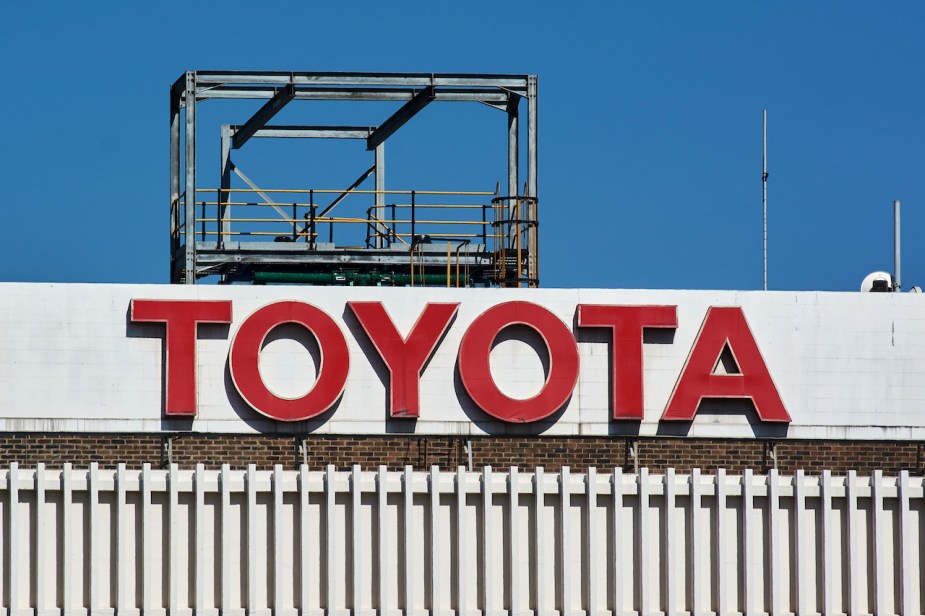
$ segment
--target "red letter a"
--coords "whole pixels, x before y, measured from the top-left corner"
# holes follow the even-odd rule
[[[759,418],[764,421],[779,422],[791,422],[790,418],[775,387],[740,307],[709,307],[704,322],[661,419],[668,420],[691,421],[697,412],[700,401],[704,398],[732,398],[751,399]],[[727,344],[739,369],[740,374],[714,374],[714,370]]]
[[[420,412],[419,389],[419,379],[425,364],[432,354],[458,308],[458,303],[428,303],[406,338],[402,337],[380,302],[347,302],[349,306],[390,371],[389,400],[390,417],[417,418]]]

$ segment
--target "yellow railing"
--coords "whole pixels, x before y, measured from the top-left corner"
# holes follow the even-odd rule
[[[489,191],[377,190],[219,188],[201,188],[196,191],[192,220],[186,221],[186,195],[181,195],[176,205],[173,230],[176,238],[194,235],[199,242],[213,242],[219,250],[232,238],[239,242],[253,241],[304,242],[313,248],[322,243],[348,247],[386,249],[396,244],[410,248],[412,272],[417,245],[425,243],[447,243],[447,251],[458,255],[446,262],[459,261],[458,252],[479,245],[492,257],[492,278],[501,286],[535,286],[538,276],[536,199],[528,197],[503,197]],[[336,215],[337,208],[346,215]]]
[[[214,240],[220,248],[227,237],[235,237],[240,240],[274,236],[279,240],[314,242],[325,241],[355,244],[360,243],[370,248],[383,248],[395,243],[410,245],[416,236],[426,236],[453,241],[476,241],[481,237],[486,244],[492,235],[492,224],[486,213],[492,207],[488,202],[496,193],[487,191],[390,190],[386,191],[366,190],[306,189],[202,188],[197,190],[192,226],[185,224],[185,207],[180,206],[181,220],[177,230],[179,236],[193,233],[201,241]],[[332,216],[334,208],[348,208],[355,212],[358,206],[365,210],[365,216]],[[472,203],[472,197],[484,197],[486,203]],[[360,233],[348,229],[359,225],[366,226]],[[267,209],[274,210],[278,216],[267,216]],[[471,233],[460,228],[475,228]],[[421,217],[425,211],[433,214]]]

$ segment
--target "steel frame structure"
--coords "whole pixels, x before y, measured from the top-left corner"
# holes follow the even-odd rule
[[[536,203],[537,199],[537,77],[533,75],[390,73],[208,71],[187,71],[170,87],[170,227],[171,283],[194,284],[201,276],[231,271],[242,263],[283,264],[290,269],[303,264],[309,269],[326,260],[342,261],[346,259],[360,268],[392,261],[405,263],[408,258],[377,247],[346,252],[332,245],[316,246],[313,239],[310,250],[293,251],[290,246],[255,246],[243,253],[239,242],[226,242],[226,221],[221,216],[217,242],[196,241],[197,145],[196,109],[199,103],[212,99],[259,99],[267,102],[243,123],[221,125],[222,171],[218,206],[223,213],[222,198],[227,199],[233,168],[230,151],[243,147],[252,137],[363,139],[374,154],[374,165],[354,186],[375,173],[375,207],[384,207],[385,179],[384,147],[387,139],[431,102],[473,102],[487,105],[507,114],[507,195],[504,200],[530,199],[533,220],[524,221],[520,209],[508,224],[495,225],[499,236],[517,237],[517,247],[521,249],[521,236],[526,236],[525,267],[500,278],[497,282],[505,286],[538,286]],[[267,123],[283,108],[294,101],[396,101],[405,103],[377,127],[309,126],[272,126]],[[520,102],[526,99],[526,194],[520,194]],[[424,251],[424,267],[446,268],[448,257],[443,258],[438,251]],[[493,257],[485,255],[471,259],[473,265],[493,266]]]

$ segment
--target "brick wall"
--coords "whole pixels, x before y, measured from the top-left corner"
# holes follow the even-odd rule
[[[778,441],[772,451],[766,441],[739,439],[710,439],[595,437],[476,437],[471,439],[473,467],[478,468],[489,465],[499,470],[513,465],[525,470],[540,466],[554,472],[565,464],[574,469],[623,467],[627,472],[642,466],[659,473],[670,466],[683,473],[697,467],[708,473],[720,467],[736,473],[747,467],[761,473],[774,466],[774,454],[780,472],[791,473],[800,468],[812,474],[827,468],[838,474],[852,469],[865,474],[877,469],[893,474],[905,469],[920,473],[925,465],[925,443],[874,441]],[[40,462],[57,469],[67,462],[82,468],[95,461],[106,468],[123,462],[134,468],[146,462],[158,468],[168,460],[167,436],[128,434],[62,434],[0,433],[0,468],[14,462],[30,467]],[[311,468],[321,468],[330,463],[343,470],[356,463],[369,470],[383,464],[394,470],[409,464],[421,470],[435,464],[446,470],[468,463],[465,437],[373,436],[308,436],[305,459]],[[304,459],[293,436],[177,435],[169,443],[171,459],[185,469],[201,462],[211,469],[227,464],[239,469],[253,463],[264,469],[279,464],[292,469]]]

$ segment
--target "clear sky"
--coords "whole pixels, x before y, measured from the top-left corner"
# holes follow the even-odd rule
[[[761,115],[768,108],[769,288],[855,291],[868,271],[893,269],[892,199],[903,201],[903,283],[925,285],[925,159],[925,2],[445,2],[265,3],[228,1],[220,3],[7,3],[0,9],[3,137],[0,147],[0,227],[0,281],[168,282],[168,86],[186,70],[247,70],[537,73],[539,77],[539,187],[543,286],[568,287],[757,289],[761,287]],[[436,136],[439,146],[403,144],[412,170],[408,177],[417,187],[491,190],[504,172],[503,115],[484,106],[475,111],[434,111],[431,105],[408,125],[409,135]],[[341,188],[343,171],[328,171],[326,157],[295,161],[284,152],[274,166],[308,169],[318,183]],[[218,137],[199,147],[204,169],[217,164]]]

